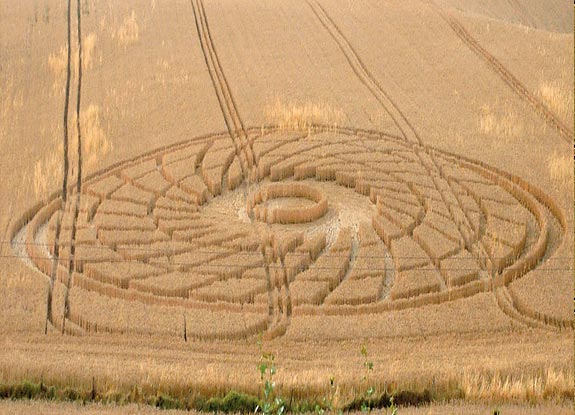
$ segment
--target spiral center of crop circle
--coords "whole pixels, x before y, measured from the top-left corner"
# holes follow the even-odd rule
[[[327,198],[324,193],[314,187],[301,183],[273,183],[259,189],[248,198],[246,208],[248,215],[256,220],[269,223],[292,224],[311,222],[320,218],[326,214],[328,207],[328,203]]]

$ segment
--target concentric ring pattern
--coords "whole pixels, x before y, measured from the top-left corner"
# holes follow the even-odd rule
[[[480,163],[373,131],[329,130],[318,128],[305,132],[251,130],[247,147],[239,150],[227,133],[203,137],[123,163],[92,178],[83,187],[76,239],[75,271],[71,284],[69,321],[81,331],[129,331],[171,334],[180,333],[180,309],[191,313],[185,326],[189,336],[225,338],[242,337],[266,330],[282,334],[288,329],[292,314],[382,312],[448,301],[504,286],[534,268],[550,249],[549,232],[552,221],[560,221],[544,194],[518,178]],[[60,203],[57,198],[38,212],[28,227],[28,254],[40,270],[49,274],[53,247],[56,216]],[[285,201],[290,219],[268,224],[254,217],[254,205],[259,203],[259,217],[272,182],[282,182],[282,193],[276,203],[275,212]],[[71,215],[65,213],[60,240],[60,280],[67,279],[63,269],[68,260]],[[304,191],[328,207],[320,214],[302,206],[300,214],[290,203],[290,188],[299,199]],[[342,221],[341,199],[352,196],[371,217]],[[98,316],[97,307],[115,310],[130,322]]]

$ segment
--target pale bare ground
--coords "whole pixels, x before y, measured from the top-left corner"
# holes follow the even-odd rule
[[[130,415],[143,414],[182,414],[194,412],[175,410],[163,410],[143,405],[132,405],[118,406],[94,404],[64,403],[41,401],[0,401],[0,414],[6,415],[10,414],[19,415],[36,414],[40,415],[73,414],[84,414],[88,415],[105,414],[126,414]]]
[[[107,414],[113,415],[118,414],[159,414],[176,415],[201,413],[196,411],[164,410],[136,405],[117,406],[93,404],[63,403],[39,401],[0,401],[0,414],[33,415],[80,414],[84,415]],[[568,415],[573,413],[572,404],[546,404],[535,406],[506,404],[500,405],[489,405],[462,403],[454,403],[450,404],[436,404],[429,406],[415,408],[407,407],[400,407],[398,414],[403,415],[491,415],[494,409],[499,409],[501,414],[508,415]],[[378,415],[387,415],[391,411],[376,410],[371,412]]]
[[[497,408],[502,415],[536,415],[540,414],[567,415],[573,413],[573,406],[571,403],[563,404],[545,404],[536,406],[505,404],[499,405],[489,405],[462,403],[440,405],[440,404],[417,408],[400,408],[398,414],[404,415],[492,415]],[[384,410],[378,413],[385,414]]]
[[[409,0],[388,6],[376,1],[340,3],[328,0],[322,3],[383,87],[396,101],[428,144],[490,163],[513,173],[544,189],[564,209],[568,229],[572,229],[572,148],[460,41],[428,2]],[[225,129],[198,41],[193,16],[188,2],[131,1],[107,4],[92,2],[84,20],[84,31],[91,55],[84,74],[83,107],[97,112],[96,135],[110,141],[110,148],[87,173],[165,145]],[[361,365],[357,354],[361,341],[350,341],[373,329],[382,338],[373,340],[373,351],[382,382],[390,376],[406,381],[417,376],[421,361],[428,375],[460,376],[458,368],[520,373],[554,368],[572,376],[572,333],[551,333],[523,328],[501,312],[492,299],[484,296],[462,301],[473,311],[456,315],[459,327],[472,334],[450,334],[451,327],[409,312],[372,318],[347,316],[342,320],[309,316],[297,317],[277,353],[287,359],[282,383],[297,375],[296,384],[322,383],[334,373],[351,383],[359,376],[351,369]],[[269,121],[265,111],[278,103],[293,108],[329,108],[342,125],[400,134],[385,110],[355,76],[345,57],[305,2],[239,2],[220,0],[206,3],[214,41],[240,112],[247,125],[258,126]],[[2,62],[3,111],[1,121],[0,197],[11,202],[0,204],[0,233],[22,212],[57,188],[61,177],[57,167],[63,95],[62,64],[58,64],[65,41],[64,5],[40,7],[28,0],[17,7],[0,4],[0,45],[8,58]],[[234,369],[229,376],[226,357],[243,347],[236,344],[207,346],[203,353],[188,353],[183,366],[161,351],[175,340],[157,339],[151,343],[127,337],[69,339],[61,336],[37,337],[42,330],[45,308],[45,280],[15,258],[2,258],[0,321],[5,346],[2,375],[7,380],[47,374],[64,384],[68,376],[84,384],[95,374],[116,383],[120,380],[113,368],[125,362],[135,383],[144,372],[152,385],[171,375],[178,385],[192,380],[185,367],[198,365],[204,387],[214,381],[216,391],[231,385],[253,387],[258,350],[252,343],[244,351],[248,363],[231,363]],[[572,112],[572,37],[552,30],[567,31],[562,5],[538,6],[531,2],[528,12],[535,15],[536,30],[516,25],[529,19],[498,2],[468,4],[472,12],[479,6],[488,17],[498,16],[505,6],[505,20],[493,21],[480,16],[455,13],[469,31],[565,122],[570,124]],[[571,302],[573,241],[568,236],[555,255],[564,259],[540,269],[518,282],[516,292],[543,310]],[[318,341],[324,356],[338,356],[334,364],[313,356],[315,348],[306,351],[313,364],[298,357],[303,339],[329,335],[350,342],[345,346]],[[452,304],[424,309],[436,317],[457,313]],[[188,351],[191,347],[179,343],[171,351]],[[49,352],[54,361],[37,364]],[[10,249],[3,244],[1,254],[10,255]],[[50,178],[45,182],[34,181],[35,176]],[[66,371],[60,372],[59,363],[67,363]],[[251,381],[242,381],[251,372]]]
[[[544,5],[540,2],[527,0],[521,1],[506,1],[488,0],[484,1],[472,0],[457,1],[449,0],[440,0],[438,3],[448,5],[469,14],[487,17],[493,20],[501,20],[509,24],[552,32],[567,33],[571,32],[573,20],[573,9],[567,4],[558,0],[551,0]]]

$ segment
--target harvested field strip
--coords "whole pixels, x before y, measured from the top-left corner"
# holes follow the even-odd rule
[[[133,183],[133,181],[138,179],[153,171],[157,169],[157,164],[155,159],[151,159],[124,169],[121,173],[121,177],[125,180]]]
[[[177,241],[166,240],[158,242],[154,242],[147,244],[133,244],[119,245],[116,250],[125,260],[136,260],[143,261],[162,256],[175,255],[195,249],[196,247],[190,244],[179,242]]]
[[[234,303],[253,303],[255,297],[259,294],[264,294],[267,290],[267,285],[266,281],[259,279],[254,279],[242,278],[240,279],[232,278],[225,281],[219,281],[207,286],[194,289],[189,293],[190,297],[202,301],[211,302],[224,301]]]
[[[145,305],[139,302],[124,302],[72,287],[70,300],[73,307],[70,319],[85,330],[91,332],[125,333],[158,335],[167,335],[181,338],[183,331],[183,320],[182,316],[185,309],[181,309],[182,313],[176,313],[172,310],[153,305]],[[186,331],[190,337],[201,339],[232,339],[245,337],[253,335],[265,327],[265,319],[258,314],[245,313],[245,314],[196,309],[193,315],[186,319],[187,323]],[[107,309],[113,312],[94,314],[89,311],[96,309]],[[147,311],[147,307],[153,310]]]
[[[222,258],[228,258],[233,251],[221,248],[219,249],[214,249],[208,252],[199,252],[196,250],[187,252],[172,256],[172,265],[181,271],[192,270],[203,264],[205,264],[215,259]],[[217,270],[215,269],[207,274],[215,274]]]
[[[360,248],[365,248],[372,245],[376,245],[381,244],[381,238],[377,234],[371,224],[367,222],[362,222],[359,226],[358,235],[360,246]]]
[[[409,237],[405,236],[401,238],[392,240],[391,239],[390,248],[395,264],[396,271],[402,271],[420,267],[431,263],[430,258],[417,242]]]
[[[384,247],[380,240],[380,244],[369,246],[362,246],[360,245],[358,253],[352,266],[351,271],[348,276],[348,279],[353,279],[353,280],[376,276],[381,278],[383,280],[385,277],[386,264],[385,262],[386,258],[384,254]]]
[[[190,145],[186,145],[179,149],[165,153],[162,158],[162,168],[167,168],[168,165],[185,160],[191,165],[195,167],[199,166],[205,154],[213,142],[213,140],[209,140],[203,143],[195,143]]]
[[[292,304],[295,306],[302,304],[312,304],[317,305],[321,304],[330,291],[328,282],[324,281],[309,280],[303,279],[298,279],[291,284],[290,285],[290,289]]]
[[[160,220],[175,221],[181,221],[191,218],[189,217],[195,218],[195,213],[190,213],[182,210],[178,210],[168,209],[164,207],[159,207],[156,205],[153,212],[152,216],[155,223],[158,224]]]
[[[379,215],[383,216],[403,230],[404,233],[410,236],[418,224],[417,219],[402,211],[390,206],[390,204],[384,204],[378,201],[377,208]]]
[[[264,260],[262,255],[254,252],[249,255],[245,255],[248,253],[233,253],[229,256],[221,257],[210,260],[196,269],[200,270],[208,273],[219,275],[221,279],[240,278],[244,272],[249,269],[261,267],[264,265]]]
[[[423,294],[440,291],[442,287],[443,279],[437,270],[429,269],[416,269],[418,268],[404,271],[399,271],[397,275],[395,276],[394,285],[391,290],[390,296],[393,299],[416,297]]]
[[[86,264],[84,267],[84,274],[88,277],[106,284],[112,284],[120,288],[128,288],[132,279],[139,279],[148,277],[159,274],[161,270],[150,265],[137,262],[103,262],[99,263]]]
[[[308,252],[312,260],[316,260],[317,258],[326,246],[326,237],[325,232],[320,232],[315,235],[306,237],[306,238],[300,246],[295,249],[295,253],[303,253]]]
[[[379,277],[369,277],[359,280],[350,278],[345,280],[333,291],[325,298],[325,304],[345,304],[354,305],[367,304],[375,302],[381,297],[381,293],[383,289],[383,279],[380,275]]]
[[[154,198],[154,194],[150,192],[145,191],[131,184],[127,183],[117,189],[117,190],[110,194],[110,198],[114,200],[134,203],[142,205],[149,209],[152,205]]]
[[[386,218],[382,216],[378,215],[374,215],[372,220],[372,224],[376,232],[388,247],[390,247],[393,240],[398,239],[405,235],[405,231],[403,229],[391,222]]]
[[[527,229],[525,224],[518,224],[499,219],[493,216],[487,216],[486,233],[495,239],[504,243],[520,251],[522,251],[526,241],[527,233]]]
[[[142,279],[131,280],[129,284],[130,288],[160,296],[189,298],[189,291],[211,284],[217,281],[217,277],[213,275],[203,275],[192,273],[183,273],[178,271],[170,273]]]
[[[87,245],[77,245],[75,252],[75,267],[77,271],[82,272],[84,264],[99,262],[117,261],[122,261],[122,257],[114,250],[105,245],[95,244],[91,244]],[[61,250],[60,257],[60,263],[69,259],[70,253],[70,247],[65,247]]]
[[[171,188],[166,194],[166,196],[161,197],[157,199],[155,204],[155,208],[169,209],[169,210],[185,212],[196,212],[200,209],[195,202],[186,193],[181,190],[175,190],[178,188]]]
[[[158,229],[170,235],[172,235],[174,231],[179,231],[194,228],[198,226],[197,221],[202,219],[199,214],[189,214],[189,216],[181,218],[171,219],[159,218],[157,221],[157,225]]]
[[[440,271],[448,287],[464,285],[477,279],[481,270],[475,258],[466,250],[462,250],[458,254],[442,260],[440,264]]]
[[[194,162],[188,159],[183,159],[172,163],[167,165],[162,165],[162,174],[170,183],[175,184],[179,183],[182,180],[190,176],[193,176],[196,172],[196,167]]]
[[[158,198],[157,201],[162,201],[162,200],[175,202],[175,203],[183,205],[194,205],[196,209],[199,202],[197,196],[189,194],[179,187],[173,186],[166,192],[164,196]],[[181,209],[185,211],[184,206],[181,206]]]
[[[165,194],[166,191],[171,187],[171,183],[167,181],[161,173],[161,172],[155,170],[147,174],[134,181],[134,186],[138,187],[145,191],[153,194],[156,198]]]
[[[179,187],[184,191],[192,196],[196,200],[199,205],[204,204],[210,195],[210,193],[203,180],[197,175],[193,175],[184,179],[179,183]]]
[[[422,225],[415,228],[413,232],[413,238],[424,250],[429,256],[436,267],[439,267],[439,263],[446,258],[457,253],[462,248],[460,244],[454,242],[446,238],[440,233],[434,229],[425,225]]]
[[[119,245],[142,244],[147,244],[160,241],[166,241],[170,239],[168,235],[160,231],[155,230],[155,226],[153,230],[118,230],[98,229],[98,238],[103,244],[111,247],[114,249]]]
[[[147,217],[129,216],[121,214],[109,213],[97,213],[92,220],[92,224],[99,230],[105,229],[106,230],[137,230],[148,231],[155,230],[156,226],[153,221],[153,220]]]
[[[573,131],[561,122],[558,118],[547,106],[528,90],[528,88],[523,84],[498,60],[484,48],[476,40],[451,13],[442,10],[432,1],[435,9],[462,42],[480,58],[485,61],[516,94],[533,108],[535,112],[541,116],[549,125],[556,129],[562,139],[570,144],[573,140]]]
[[[175,296],[163,295],[159,296],[145,291],[141,289],[141,285],[136,289],[130,286],[127,290],[111,284],[104,283],[78,273],[74,275],[74,286],[84,290],[93,292],[106,297],[110,297],[122,301],[137,302],[148,305],[155,305],[165,307],[177,306],[192,309],[211,310],[216,311],[221,310],[238,313],[244,311],[256,313],[262,313],[267,310],[267,306],[247,304],[242,305],[227,302],[211,303]]]
[[[107,198],[124,184],[124,182],[116,176],[111,174],[105,178],[93,183],[85,185],[85,188],[87,193],[98,197],[103,200]]]
[[[112,214],[126,216],[133,216],[142,218],[148,215],[148,210],[146,206],[136,203],[132,202],[113,200],[109,199],[103,201],[97,208],[97,213],[102,214]]]

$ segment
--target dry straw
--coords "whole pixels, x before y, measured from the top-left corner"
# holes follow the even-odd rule
[[[277,128],[281,131],[292,130],[308,130],[317,125],[327,126],[335,130],[341,125],[345,117],[343,112],[325,103],[314,103],[308,102],[304,103],[288,102],[283,102],[278,98],[274,103],[264,108],[264,117],[267,124]]]
[[[125,48],[126,47],[138,41],[139,37],[139,26],[137,22],[137,17],[134,9],[131,14],[125,17],[122,23],[113,35],[116,39],[119,45]]]
[[[549,159],[547,164],[550,178],[557,185],[564,189],[573,185],[573,159],[571,154],[567,155],[568,154],[562,155],[555,152]]]

